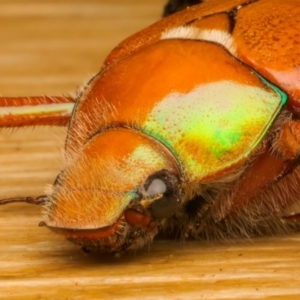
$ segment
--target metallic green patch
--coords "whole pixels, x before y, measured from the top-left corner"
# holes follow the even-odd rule
[[[180,162],[186,174],[190,180],[199,180],[231,166],[248,156],[260,142],[287,100],[286,94],[273,85],[267,84],[273,89],[265,89],[236,83],[228,81],[200,85],[187,94],[171,93],[156,105],[142,126],[143,131],[163,142],[176,156]]]

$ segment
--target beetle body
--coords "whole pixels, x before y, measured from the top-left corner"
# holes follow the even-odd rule
[[[281,223],[281,218],[287,208],[298,201],[300,170],[298,166],[300,145],[299,140],[300,76],[299,1],[222,1],[212,0],[177,13],[160,21],[126,40],[113,50],[105,61],[101,70],[85,87],[76,101],[70,120],[66,146],[66,166],[58,176],[45,201],[45,221],[41,223],[72,241],[88,248],[117,253],[138,248],[147,243],[160,231],[179,230],[183,236],[204,237],[250,236],[267,232],[290,230],[294,225]]]

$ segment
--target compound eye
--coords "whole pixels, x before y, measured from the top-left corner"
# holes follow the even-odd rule
[[[167,187],[165,182],[162,179],[156,178],[152,180],[152,181],[149,185],[147,189],[146,191],[145,189],[145,194],[150,196],[151,195],[163,194],[167,191]]]
[[[162,219],[170,217],[174,214],[179,207],[181,200],[181,192],[179,180],[177,176],[167,170],[161,170],[148,177],[143,187],[143,193],[142,191],[143,198],[141,202],[145,202],[149,203],[148,208],[151,214],[152,218],[157,219]]]

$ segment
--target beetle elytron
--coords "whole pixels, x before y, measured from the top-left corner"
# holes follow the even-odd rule
[[[151,241],[159,231],[178,231],[184,236],[189,235],[197,238],[244,237],[273,232],[286,232],[295,228],[295,224],[281,222],[286,209],[299,201],[300,162],[300,0],[256,0],[210,0],[171,15],[125,40],[110,53],[98,74],[90,80],[76,100],[59,97],[1,98],[0,125],[7,127],[44,124],[69,126],[66,144],[66,165],[57,177],[49,194],[35,198],[3,199],[1,204],[22,201],[43,205],[45,209],[43,225],[86,248],[116,253],[136,249]]]

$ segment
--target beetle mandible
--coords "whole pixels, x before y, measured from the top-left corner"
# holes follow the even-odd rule
[[[65,148],[66,160],[64,169],[59,173],[50,192],[43,196],[3,199],[0,203],[25,202],[43,205],[45,220],[40,224],[84,247],[119,254],[127,250],[134,250],[150,242],[159,231],[178,231],[184,236],[189,235],[196,238],[243,237],[272,232],[287,232],[296,228],[297,224],[281,222],[287,208],[299,201],[300,105],[300,2],[295,0],[280,1],[276,0],[210,0],[171,15],[123,41],[109,54],[99,73],[90,80],[76,99],[61,97],[0,98],[1,111],[0,126],[5,127],[36,125],[69,125]]]

